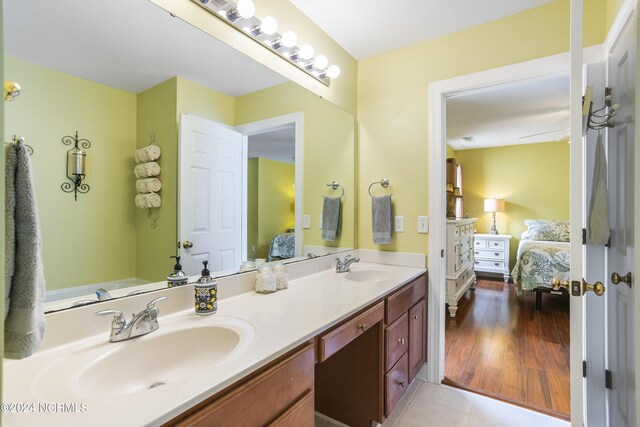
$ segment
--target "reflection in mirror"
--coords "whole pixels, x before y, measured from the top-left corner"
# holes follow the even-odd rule
[[[25,138],[35,151],[31,159],[42,232],[48,311],[164,287],[173,266],[172,254],[193,259],[183,267],[188,275],[198,275],[203,258],[216,265],[216,276],[238,271],[243,261],[263,258],[303,260],[309,252],[318,255],[354,248],[354,119],[350,114],[300,87],[145,0],[115,0],[108,2],[38,1],[7,3],[4,9],[5,77],[22,85],[22,94],[16,101],[5,105],[5,141],[10,141],[14,134]],[[233,179],[220,164],[205,181],[204,174],[190,176],[197,184],[182,189],[183,119],[201,119],[241,136],[231,152],[222,149],[220,157],[232,156],[240,174]],[[162,202],[154,228],[147,209],[136,208],[135,150],[148,146],[153,135],[162,155],[158,158],[160,189],[154,189]],[[59,188],[66,178],[66,151],[62,138],[77,132],[93,143],[86,156],[87,182],[92,190],[75,201]],[[322,240],[321,218],[324,196],[336,196],[325,184],[338,180],[346,191],[342,201],[342,233],[333,241]],[[183,223],[189,216],[194,224],[220,232],[233,227],[232,252],[223,250],[225,235],[204,237],[207,245],[216,244],[218,252],[195,253],[201,245],[184,232]],[[294,131],[294,155],[278,159],[273,148],[291,137],[281,133]],[[218,209],[218,223],[203,215],[203,200],[208,198],[210,210]],[[192,153],[212,148],[202,140],[191,140]],[[223,190],[224,204],[210,203]],[[293,234],[293,254],[286,239]],[[279,169],[269,172],[276,161]],[[264,128],[270,121],[278,126]],[[262,144],[264,152],[253,151]]]

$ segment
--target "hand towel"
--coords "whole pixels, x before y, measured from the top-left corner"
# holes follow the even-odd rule
[[[146,163],[143,163],[136,166],[135,167],[134,171],[136,178],[141,178],[154,177],[159,175],[161,171],[160,165],[156,162],[150,162]]]
[[[161,154],[161,150],[159,146],[155,145],[149,145],[149,146],[136,150],[134,154],[135,159],[136,163],[141,163],[152,162],[160,158]]]
[[[6,199],[5,208],[6,232],[5,236],[6,250],[6,270],[5,277],[6,285],[5,304],[6,304],[4,340],[6,358],[21,359],[29,356],[38,350],[44,338],[46,327],[44,312],[44,301],[46,289],[42,258],[42,245],[39,220],[31,172],[30,157],[23,144],[9,144],[5,150],[6,158]]]
[[[587,237],[587,243],[595,245],[606,245],[609,241],[610,235],[609,212],[607,184],[607,164],[605,151],[601,135],[598,134],[596,144],[592,188],[588,218]]]
[[[137,193],[148,193],[157,192],[161,190],[161,181],[156,178],[148,178],[144,179],[136,180],[136,187]]]
[[[323,204],[322,231],[322,239],[326,241],[333,241],[340,236],[341,228],[341,197],[332,197],[324,196]]]
[[[392,223],[393,222],[392,215],[391,195],[386,195],[382,196],[372,196],[372,220],[373,242],[375,244],[387,244],[391,243]]]
[[[138,208],[159,208],[161,205],[161,198],[159,194],[153,193],[147,194],[140,194],[136,195],[135,199],[135,203]]]

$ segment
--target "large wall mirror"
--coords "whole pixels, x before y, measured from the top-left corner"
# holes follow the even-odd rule
[[[5,79],[20,83],[23,93],[13,102],[5,104],[5,143],[22,136],[33,149],[31,163],[41,225],[48,311],[164,287],[175,262],[168,257],[180,254],[186,274],[197,275],[206,259],[217,276],[238,272],[243,262],[259,259],[303,260],[310,256],[331,254],[354,247],[354,116],[302,88],[146,0],[113,0],[108,2],[48,1],[7,2],[4,10]],[[137,192],[134,153],[152,144],[161,147],[157,193],[162,203],[158,210],[136,207]],[[85,180],[91,190],[76,195],[62,191],[61,186],[67,180],[67,150],[61,139],[75,134],[92,142],[86,151]],[[324,197],[341,197],[341,231],[335,238],[323,238],[322,218]],[[335,181],[341,186],[336,190],[326,185]]]

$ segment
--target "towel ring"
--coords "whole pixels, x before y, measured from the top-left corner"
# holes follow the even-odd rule
[[[343,191],[342,192],[340,196],[341,199],[344,196],[345,192],[344,188],[336,181],[334,181],[331,183],[325,185],[335,191],[336,190],[339,188]]]
[[[372,193],[371,194],[371,189],[374,185],[379,184],[384,188],[386,188],[388,187],[390,183],[388,179],[387,178],[383,178],[379,181],[377,181],[370,184],[368,191],[370,196],[373,197],[374,197]],[[393,193],[389,194],[392,195],[393,195]]]
[[[13,143],[19,146],[20,147],[24,147],[29,155],[33,155],[35,153],[34,152],[33,148],[29,145],[25,143],[25,138],[23,137],[17,137],[15,134],[13,137]],[[12,144],[10,143],[4,142],[6,143],[4,144]]]

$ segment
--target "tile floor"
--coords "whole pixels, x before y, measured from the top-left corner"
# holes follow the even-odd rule
[[[405,394],[392,414],[381,427],[510,427],[514,426],[523,427],[569,427],[570,423],[558,419],[482,396],[447,386],[428,383],[420,379],[416,379]],[[340,424],[335,424],[316,416],[315,427],[345,427]]]

